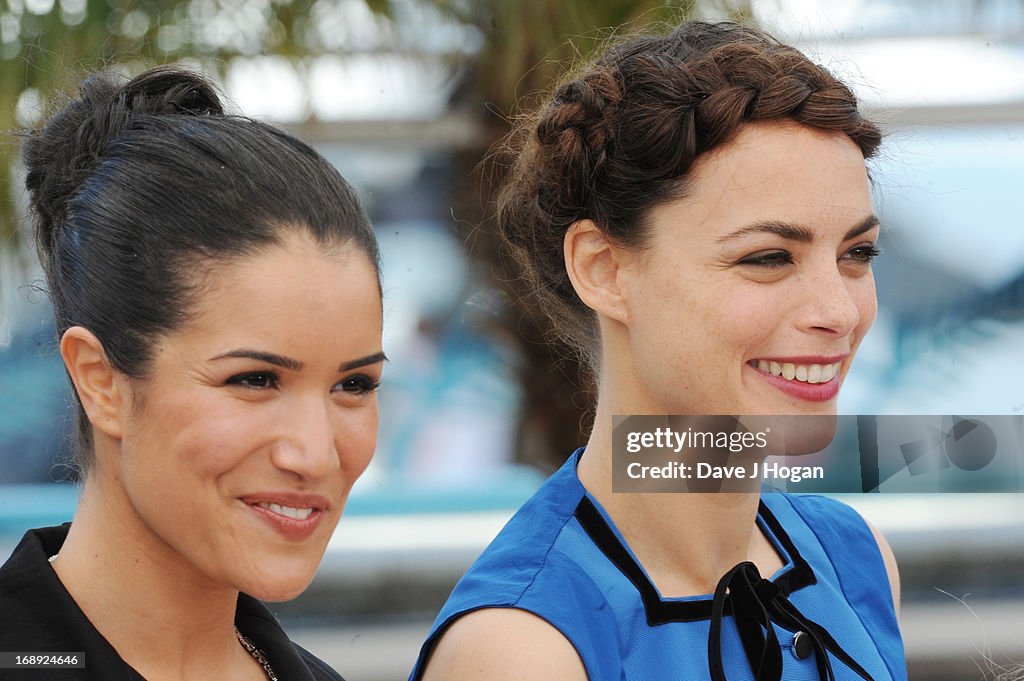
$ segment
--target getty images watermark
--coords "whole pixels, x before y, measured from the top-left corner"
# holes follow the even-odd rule
[[[734,492],[754,490],[837,493],[916,492],[1014,492],[1024,490],[1024,416],[875,416],[615,416],[613,423],[613,492]]]

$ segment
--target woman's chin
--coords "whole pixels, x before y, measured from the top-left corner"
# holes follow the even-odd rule
[[[262,601],[271,602],[283,602],[293,600],[306,590],[311,582],[316,572],[317,562],[313,562],[312,565],[295,565],[281,566],[275,570],[271,564],[266,565],[266,570],[257,575],[242,577],[237,585],[238,590]]]
[[[305,580],[298,582],[280,583],[254,586],[252,589],[240,589],[245,593],[250,596],[259,600],[267,602],[286,602],[294,599],[303,593],[310,584],[311,580]]]

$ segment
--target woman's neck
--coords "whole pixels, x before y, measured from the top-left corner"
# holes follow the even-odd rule
[[[119,486],[94,469],[87,478],[69,534],[52,565],[60,580],[92,624],[116,650],[122,659],[151,681],[163,679],[211,679],[262,678],[261,672],[238,642],[233,628],[238,591],[211,582],[206,576],[198,573],[144,524]]]
[[[741,561],[753,561],[766,578],[782,567],[783,561],[756,523],[759,495],[757,486],[752,484],[746,492],[715,493],[669,492],[613,492],[612,417],[615,408],[599,400],[593,428],[584,454],[578,466],[578,475],[584,486],[604,507],[663,596],[684,596],[710,593],[724,573]]]

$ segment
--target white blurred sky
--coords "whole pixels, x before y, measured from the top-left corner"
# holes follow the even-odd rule
[[[861,99],[872,108],[1024,102],[1024,43],[1000,37],[1001,28],[1024,24],[1024,4],[1015,0],[993,0],[978,4],[955,0],[924,2],[862,0],[755,0],[753,6],[757,21],[786,41],[793,42],[853,85]],[[311,111],[319,120],[431,120],[442,116],[454,79],[440,58],[421,55],[472,50],[480,42],[469,39],[466,32],[443,26],[434,15],[422,32],[436,37],[427,50],[419,44],[420,58],[372,51],[353,55],[324,57],[311,64],[307,75],[308,89],[285,60],[270,58],[239,59],[228,78],[227,89],[243,111],[281,121],[297,121]],[[358,14],[346,17],[348,31],[365,34],[380,30],[380,24]],[[441,37],[453,43],[446,48]]]

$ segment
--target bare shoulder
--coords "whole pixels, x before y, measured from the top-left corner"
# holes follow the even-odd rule
[[[896,560],[892,550],[888,542],[880,531],[871,522],[864,518],[864,522],[866,523],[877,543],[885,565],[892,593],[894,608],[897,615],[899,615],[900,601],[900,580],[898,568]]]
[[[469,613],[459,618],[445,631],[428,664],[422,681],[587,681],[587,674],[580,658],[572,644],[553,626],[543,619],[527,611],[510,608],[488,608]]]

